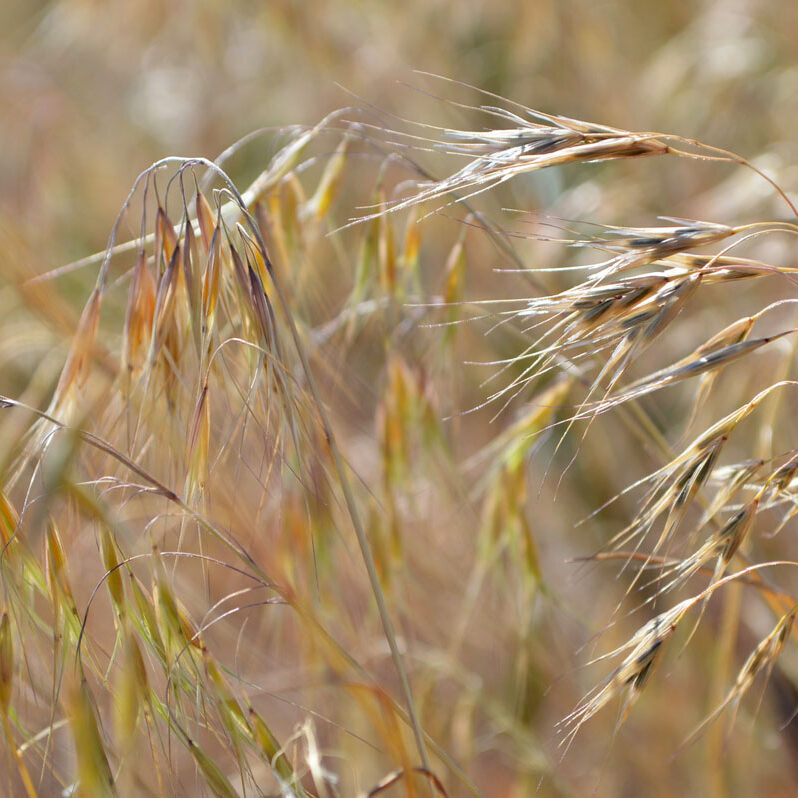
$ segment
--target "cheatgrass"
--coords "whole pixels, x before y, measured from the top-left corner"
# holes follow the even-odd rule
[[[768,242],[798,233],[794,202],[777,181],[738,155],[671,134],[629,131],[540,112],[476,91],[477,105],[452,104],[471,126],[416,124],[355,108],[332,114],[313,128],[288,130],[261,174],[240,190],[231,176],[240,144],[218,161],[168,157],[143,171],[122,207],[105,252],[17,285],[45,311],[58,312],[58,280],[91,272],[93,283],[64,351],[44,358],[29,386],[2,399],[0,694],[7,795],[283,795],[578,794],[624,784],[611,763],[625,763],[623,729],[649,703],[638,728],[672,743],[650,778],[706,744],[705,774],[717,791],[741,778],[724,757],[737,716],[754,717],[770,679],[791,685],[795,555],[789,538],[798,509],[798,450],[794,445],[796,315],[793,262],[772,262]],[[540,207],[520,207],[542,169],[566,170],[569,182],[629,180],[655,160],[686,170],[749,169],[773,195],[759,219],[689,219],[689,206],[623,220],[600,204],[595,218],[565,219]],[[776,711],[757,723],[776,733]]]

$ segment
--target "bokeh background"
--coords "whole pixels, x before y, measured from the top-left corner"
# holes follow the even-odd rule
[[[797,80],[792,36],[797,11],[789,5],[748,2],[678,2],[643,9],[623,2],[443,3],[333,2],[313,5],[297,2],[222,4],[210,2],[82,2],[42,3],[6,0],[2,12],[3,103],[2,200],[5,213],[36,228],[37,244],[50,264],[99,248],[126,188],[142,168],[165,153],[213,157],[242,136],[260,127],[313,123],[332,110],[353,101],[345,90],[398,112],[413,112],[419,98],[401,87],[417,68],[465,81],[536,108],[631,129],[665,129],[755,156],[768,154],[786,169],[790,163]]]
[[[471,84],[533,108],[628,129],[672,132],[739,153],[773,176],[789,193],[798,192],[798,4],[747,0],[653,3],[575,0],[519,2],[469,0],[185,1],[4,0],[0,6],[0,339],[1,392],[44,406],[97,271],[91,264],[33,284],[30,279],[101,250],[136,175],[165,155],[215,157],[249,132],[270,128],[231,157],[228,171],[242,189],[260,173],[279,146],[282,127],[313,125],[336,108],[355,106],[349,117],[402,128],[404,119],[471,129],[490,123],[475,111],[446,102],[486,103],[475,91],[418,74],[415,69]],[[525,796],[538,788],[551,795],[795,794],[795,733],[780,729],[796,702],[787,676],[768,692],[759,713],[743,712],[734,735],[676,753],[682,741],[714,704],[758,637],[745,625],[716,673],[712,631],[723,619],[713,614],[686,654],[669,662],[626,726],[614,738],[612,710],[585,728],[562,760],[555,725],[602,674],[580,666],[605,644],[591,645],[624,593],[616,569],[567,563],[568,559],[591,553],[629,518],[624,504],[575,531],[573,525],[648,468],[654,459],[609,422],[598,424],[565,481],[544,476],[554,456],[550,445],[498,502],[516,494],[539,558],[530,579],[511,544],[492,559],[481,548],[486,525],[507,521],[484,506],[491,484],[491,456],[478,453],[514,422],[513,408],[493,422],[495,407],[462,416],[485,398],[484,369],[462,365],[467,360],[496,360],[518,350],[512,335],[469,326],[453,343],[446,328],[416,329],[395,358],[386,355],[387,326],[379,323],[333,346],[335,361],[320,369],[345,452],[374,496],[372,527],[400,526],[404,543],[392,576],[392,603],[416,657],[410,676],[422,694],[424,723],[487,796]],[[723,221],[783,218],[786,211],[770,187],[750,172],[724,164],[633,163],[548,173],[509,186],[484,202],[489,211],[508,206],[606,223],[654,224],[658,214]],[[379,472],[384,419],[399,383],[436,419],[429,425],[447,441],[434,455],[411,455],[410,474],[398,475],[388,524]],[[306,250],[296,288],[308,328],[323,329],[345,303],[355,278],[356,261],[340,254],[357,233],[345,232],[338,247],[324,238]],[[334,618],[335,597],[347,605],[346,637],[376,672],[389,670],[350,540],[322,578]],[[510,264],[476,231],[467,233],[460,298],[473,302],[532,290],[523,278],[493,272]],[[327,230],[343,225],[370,196],[388,136],[373,135],[382,149],[358,144]],[[327,694],[315,705],[309,678],[281,677],[268,690],[297,700],[291,711],[275,708],[277,728],[289,735],[308,704],[365,736],[369,729]],[[342,796],[372,787],[391,767],[320,732]],[[445,292],[447,263],[462,227],[444,218],[425,227],[421,282],[431,295]],[[687,332],[717,327],[722,311],[708,305],[691,317]],[[788,262],[793,245],[788,237],[767,244],[757,257]],[[560,258],[538,243],[518,242],[523,259]],[[666,405],[657,419],[666,430],[670,417],[690,411],[688,399]],[[203,794],[187,766],[170,788]],[[315,145],[321,163],[339,143],[333,134]],[[425,449],[427,429],[419,419],[410,450]],[[556,472],[576,451],[574,442],[553,461]],[[435,171],[437,155],[420,152],[413,156]],[[463,784],[450,779],[450,795],[466,794]],[[759,632],[757,609],[745,620]],[[335,593],[336,579],[354,582]],[[351,618],[366,614],[363,628]]]

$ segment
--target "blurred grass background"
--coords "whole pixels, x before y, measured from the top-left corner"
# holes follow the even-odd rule
[[[26,280],[101,249],[136,174],[164,155],[214,157],[256,128],[314,124],[332,110],[364,101],[403,118],[468,127],[485,121],[422,92],[480,103],[473,93],[413,74],[417,68],[475,85],[534,108],[633,130],[664,130],[736,151],[759,165],[791,192],[798,188],[798,5],[737,0],[651,4],[573,0],[486,3],[470,0],[209,2],[4,0],[0,9],[0,222],[1,392],[44,407],[97,270],[82,268],[53,280],[31,284]],[[700,745],[670,759],[683,738],[709,709],[711,640],[699,640],[642,704],[606,755],[613,718],[594,721],[561,765],[553,729],[595,679],[574,669],[577,648],[604,624],[622,592],[609,571],[564,564],[565,559],[591,552],[626,520],[623,509],[613,510],[590,529],[570,527],[630,481],[631,463],[651,468],[650,453],[620,448],[612,420],[598,426],[555,504],[552,484],[538,490],[551,451],[495,500],[517,496],[540,556],[545,592],[518,570],[512,546],[488,565],[478,592],[468,592],[480,570],[480,540],[491,513],[476,490],[489,468],[484,462],[464,475],[460,465],[513,421],[510,416],[490,425],[491,411],[456,417],[485,398],[481,372],[460,362],[506,356],[517,344],[500,333],[486,342],[480,329],[463,331],[453,343],[442,330],[416,330],[396,347],[387,344],[391,323],[377,323],[353,342],[336,343],[320,375],[344,450],[375,500],[364,500],[373,530],[398,524],[404,544],[391,584],[392,601],[416,659],[409,667],[426,726],[487,796],[529,795],[544,774],[543,794],[663,795],[702,794],[712,780]],[[651,224],[658,213],[726,221],[784,214],[771,192],[750,174],[725,166],[633,163],[548,173],[512,186],[494,203],[611,223]],[[319,610],[388,685],[392,681],[351,541],[331,546],[324,586],[337,599]],[[792,795],[796,788],[791,736],[762,719],[729,743],[727,787],[733,795]],[[345,259],[347,232],[339,249],[324,238],[306,247],[295,288],[308,328],[320,328],[337,314],[354,281],[354,259]],[[292,679],[293,655],[251,668],[251,676],[284,667],[263,682],[269,690],[316,707],[346,728],[368,737],[374,730],[336,693],[315,705],[308,697],[335,681],[315,672]],[[530,290],[521,278],[496,276],[492,268],[509,265],[484,240],[469,231],[460,297],[473,301]],[[343,796],[371,786],[389,768],[320,731]],[[456,224],[434,219],[425,227],[421,282],[430,293],[441,292],[449,254],[460,232]],[[352,215],[351,197],[367,203],[377,171],[372,155],[351,161],[330,229]],[[231,159],[228,171],[242,189],[262,170],[281,140],[276,133],[252,141]],[[376,480],[392,415],[412,429],[403,473]],[[172,789],[202,794],[187,768],[174,774]],[[98,573],[77,564],[72,577],[90,592]],[[275,723],[288,736],[301,713],[284,712]],[[766,256],[789,257],[789,242],[774,243]],[[287,651],[297,646],[292,630],[275,634]],[[317,143],[319,157],[329,156],[338,140]],[[714,308],[693,323],[714,325]],[[526,257],[546,248],[518,244]],[[450,795],[464,794],[461,782],[451,780]],[[394,487],[397,507],[385,510]]]
[[[745,2],[676,2],[643,10],[624,2],[443,3],[332,2],[314,5],[280,0],[268,3],[72,2],[43,3],[7,0],[2,8],[2,206],[8,217],[34,227],[44,260],[56,263],[100,248],[120,197],[142,166],[167,153],[214,156],[254,128],[314,123],[329,111],[352,101],[336,84],[399,113],[415,110],[419,98],[396,83],[413,79],[409,69],[422,69],[474,84],[533,107],[631,129],[670,130],[753,156],[768,152],[785,165],[793,162],[792,128],[796,113],[795,10],[788,4]]]

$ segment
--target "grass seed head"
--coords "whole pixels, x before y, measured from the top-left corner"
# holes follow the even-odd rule
[[[77,761],[78,794],[82,796],[116,796],[113,778],[107,755],[105,741],[99,725],[94,701],[86,681],[82,681],[72,691],[69,708],[69,716]]]
[[[143,656],[135,636],[128,632],[124,637],[121,652],[118,675],[115,684],[114,728],[121,750],[128,751],[134,747],[139,720],[142,710],[146,705],[150,687]]]

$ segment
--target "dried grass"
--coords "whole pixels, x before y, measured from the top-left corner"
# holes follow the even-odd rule
[[[0,700],[12,792],[170,795],[192,790],[217,796],[381,794],[397,787],[410,795],[482,793],[490,756],[510,750],[518,760],[516,788],[580,793],[566,757],[610,704],[619,705],[613,739],[656,680],[653,675],[688,616],[694,619],[681,648],[698,646],[721,597],[744,585],[746,611],[731,624],[760,640],[689,742],[725,712],[735,718],[756,679],[786,668],[796,613],[790,548],[774,556],[766,541],[784,539],[798,510],[798,453],[788,444],[795,426],[787,405],[795,389],[793,299],[763,301],[752,286],[770,282],[793,289],[795,268],[757,255],[765,240],[797,231],[791,219],[733,224],[670,218],[639,226],[598,221],[592,232],[550,236],[537,214],[531,231],[515,232],[488,199],[511,180],[554,167],[653,158],[754,170],[792,216],[796,210],[783,188],[739,156],[672,135],[629,131],[533,111],[490,95],[482,106],[457,106],[493,128],[378,125],[368,109],[335,112],[313,127],[295,131],[245,192],[208,159],[164,158],[139,175],[103,252],[79,263],[100,268],[49,396],[2,396],[5,436],[0,504],[2,615],[0,622]],[[590,524],[603,536],[595,564],[621,560],[622,593],[612,592],[604,636],[630,632],[590,662],[615,664],[561,722],[561,751],[537,739],[530,723],[541,689],[538,615],[559,612],[567,589],[550,576],[540,550],[558,534],[529,508],[568,491],[592,457],[600,487]],[[533,274],[533,293],[466,303],[471,252],[489,251]],[[462,370],[460,340],[476,327],[505,343],[481,362],[493,370],[469,415],[445,394]],[[515,637],[509,707],[484,690],[494,659],[490,634]],[[747,292],[757,306],[723,320],[718,332],[696,331],[690,317],[734,292]],[[482,411],[504,424],[462,468],[459,429]],[[646,471],[615,467],[619,454],[599,436],[611,418],[619,423],[611,435],[634,437],[651,465]],[[369,401],[370,443],[361,443],[346,410]],[[350,364],[355,356],[379,362],[371,385]],[[491,611],[493,601],[506,618],[474,628],[475,609]],[[480,634],[488,638],[476,667],[463,653]],[[367,189],[350,173],[377,158]],[[627,482],[615,494],[600,492],[608,472]],[[614,511],[623,521],[608,533],[597,517]],[[450,169],[435,180],[425,158]],[[579,259],[589,249],[603,253],[595,264]],[[70,271],[58,270],[35,283],[41,287]],[[119,243],[125,224],[141,233]]]

